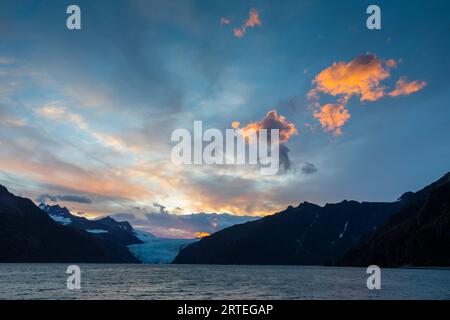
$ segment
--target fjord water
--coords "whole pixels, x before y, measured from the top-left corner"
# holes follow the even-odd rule
[[[68,290],[65,285],[69,275],[65,273],[67,265],[59,264],[0,264],[0,299],[450,299],[450,269],[382,269],[381,290],[368,290],[366,284],[367,276],[365,268],[310,267],[306,266],[227,266],[205,265],[136,265],[80,264],[81,272],[81,290]]]

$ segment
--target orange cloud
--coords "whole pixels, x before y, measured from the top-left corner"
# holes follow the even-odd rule
[[[242,38],[244,36],[245,32],[245,28],[235,28],[233,31],[234,35],[239,38]]]
[[[245,23],[245,27],[251,27],[260,26],[262,25],[258,11],[255,9],[251,9],[249,14],[249,18]]]
[[[396,66],[395,60],[390,60],[384,61],[380,59],[375,55],[370,53],[362,55],[347,63],[343,62],[335,63],[318,74],[313,81],[315,88],[309,92],[309,97],[316,97],[321,93],[328,94],[334,96],[340,96],[345,101],[354,95],[360,96],[360,101],[375,101],[384,96],[385,87],[380,85],[380,82],[390,76],[390,69]]]
[[[342,134],[341,128],[351,117],[349,112],[343,105],[327,104],[322,106],[320,111],[317,111],[313,114],[314,118],[318,119],[325,131],[330,132],[337,136]]]
[[[414,81],[408,82],[405,78],[401,78],[396,82],[396,87],[393,91],[389,93],[389,96],[394,97],[408,95],[419,91],[425,87],[426,86],[426,82],[422,81]]]
[[[395,90],[389,92],[388,88],[380,83],[391,76],[391,70],[397,66],[397,62],[393,59],[385,60],[380,59],[374,54],[368,53],[359,56],[349,62],[335,62],[329,67],[320,72],[313,80],[314,88],[308,93],[308,97],[315,100],[313,104],[314,108],[321,108],[313,113],[314,117],[319,120],[323,128],[327,131],[337,135],[342,133],[341,128],[350,118],[350,114],[346,108],[346,105],[352,96],[358,96],[361,101],[376,101],[384,97],[393,97],[403,95],[408,95],[418,91],[425,87],[426,83],[422,81],[416,81],[408,82],[405,78],[401,78],[397,81]],[[328,104],[321,106],[319,101],[322,94],[330,95],[338,98],[336,104]]]
[[[280,164],[286,171],[291,169],[291,163],[289,157],[289,148],[285,146],[285,143],[294,135],[298,134],[298,131],[294,123],[290,122],[282,115],[278,115],[276,110],[270,110],[265,116],[262,120],[254,122],[248,124],[244,127],[239,130],[240,134],[245,138],[248,143],[253,143],[256,137],[254,133],[262,129],[279,129],[279,146]],[[238,129],[241,123],[237,121],[233,121],[231,126],[235,129]]]
[[[238,121],[233,121],[231,125],[233,129],[234,128],[235,129],[239,127],[240,126],[240,122]]]
[[[250,27],[251,28],[253,28],[257,26],[261,26],[262,24],[259,13],[256,9],[251,9],[249,13],[249,18],[245,21],[244,22],[242,27],[234,28],[233,32],[235,36],[239,38],[243,38],[246,32],[246,29]]]
[[[210,236],[210,233],[206,232],[196,232],[195,235],[196,238],[201,238],[205,237]]]
[[[280,143],[285,143],[294,135],[298,134],[298,131],[294,123],[290,122],[282,115],[278,115],[276,110],[270,110],[262,120],[256,122],[250,123],[241,129],[241,132],[245,135],[250,130],[257,131],[261,129],[279,129],[280,139]],[[232,123],[232,128],[238,128],[240,124],[237,120]]]

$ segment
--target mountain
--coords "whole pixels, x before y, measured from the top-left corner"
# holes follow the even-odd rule
[[[365,266],[373,264],[385,267],[412,266],[450,266],[450,173],[447,173],[444,177],[427,187],[415,193],[411,192],[405,193],[400,199],[407,203],[381,227],[344,255],[339,264],[354,266]]]
[[[52,206],[40,203],[39,207],[50,216],[49,217],[60,224],[85,231],[89,233],[94,237],[115,243],[123,246],[138,260],[143,263],[159,264],[172,262],[175,257],[181,248],[193,242],[198,241],[198,239],[173,239],[159,238],[148,232],[134,229],[128,221],[120,222],[109,216],[95,220],[91,220],[71,214],[67,208],[56,205]]]
[[[58,205],[51,206],[44,204],[40,204],[39,207],[45,212],[55,221],[63,225],[82,230],[91,234],[92,236],[124,246],[135,244],[141,244],[142,242],[136,235],[135,231],[131,225],[127,222],[119,222],[110,217],[106,217],[95,220],[90,220],[86,218],[73,215],[70,212],[67,208],[63,208]]]
[[[322,207],[311,203],[305,202],[296,207],[290,207],[286,210],[259,220],[237,225],[227,228],[188,246],[180,251],[174,262],[181,264],[326,264],[332,264],[361,239],[365,235],[376,229],[401,207],[402,202],[390,203],[377,203],[349,201],[344,201],[336,204],[328,204]]]
[[[128,251],[125,247],[105,239],[100,239],[85,231],[57,223],[38,207],[29,199],[18,197],[12,194],[4,187],[0,185],[0,262],[31,262],[90,263],[125,263],[139,262]]]

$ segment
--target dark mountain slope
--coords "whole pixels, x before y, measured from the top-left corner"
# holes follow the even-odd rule
[[[211,264],[328,264],[333,262],[360,240],[363,235],[367,234],[379,226],[401,206],[401,202],[395,203],[360,203],[353,201],[344,201],[337,204],[329,204],[323,207],[305,202],[296,208],[290,207],[285,211],[251,222],[227,228],[186,247],[178,254],[173,263]]]
[[[90,220],[86,218],[73,215],[70,212],[67,208],[63,208],[58,205],[49,206],[51,205],[40,204],[39,207],[51,217],[52,219],[61,224],[69,227],[78,229],[89,232],[92,236],[116,243],[125,246],[133,244],[142,244],[142,241],[138,239],[132,226],[127,222],[119,222],[109,216],[95,220]]]
[[[70,263],[85,262],[100,262],[105,263],[128,262],[138,262],[131,254],[124,256],[121,248],[113,244],[95,238],[87,232],[60,225],[53,220],[30,200],[14,196],[4,187],[0,185],[0,262],[66,262]]]
[[[405,206],[388,220],[384,226],[365,239],[361,243],[346,254],[340,263],[344,265],[359,266],[365,266],[373,264],[386,267],[407,266],[450,266],[450,172],[441,179],[416,193],[409,192],[402,196]]]

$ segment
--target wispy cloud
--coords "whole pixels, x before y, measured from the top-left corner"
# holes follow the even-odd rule
[[[406,78],[401,78],[397,81],[395,89],[393,91],[389,92],[389,96],[393,97],[402,96],[408,95],[419,91],[425,87],[426,86],[426,82],[422,81],[414,81],[408,82]]]
[[[222,25],[227,25],[231,23],[231,19],[225,18],[226,17],[221,17],[220,22],[221,25],[224,26]]]
[[[70,202],[86,204],[90,204],[93,202],[92,201],[89,197],[77,195],[58,195],[42,194],[37,197],[36,201],[41,203],[45,203],[48,200],[55,202],[62,201],[66,202]]]
[[[61,106],[56,102],[52,102],[40,108],[35,109],[35,112],[39,115],[45,118],[52,120],[63,121],[67,121],[73,124],[78,128],[83,130],[88,128],[87,124],[79,114],[68,112],[66,107]]]
[[[318,170],[316,166],[313,163],[305,162],[301,168],[302,173],[307,174],[312,174],[317,172]]]
[[[106,147],[112,148],[121,152],[136,152],[141,149],[139,146],[127,144],[124,140],[119,137],[107,134],[91,129],[90,127],[81,115],[73,112],[70,112],[67,107],[63,106],[57,102],[52,102],[41,107],[34,110],[36,114],[44,118],[61,122],[67,122],[73,124],[78,129],[84,131],[90,135],[99,143]]]
[[[241,38],[243,38],[248,28],[253,28],[257,26],[261,26],[263,24],[262,23],[259,12],[255,9],[254,8],[250,10],[248,19],[246,19],[240,27],[236,27],[233,29],[233,33],[236,37]],[[221,19],[221,25],[227,25],[231,23],[231,20],[223,17]]]

